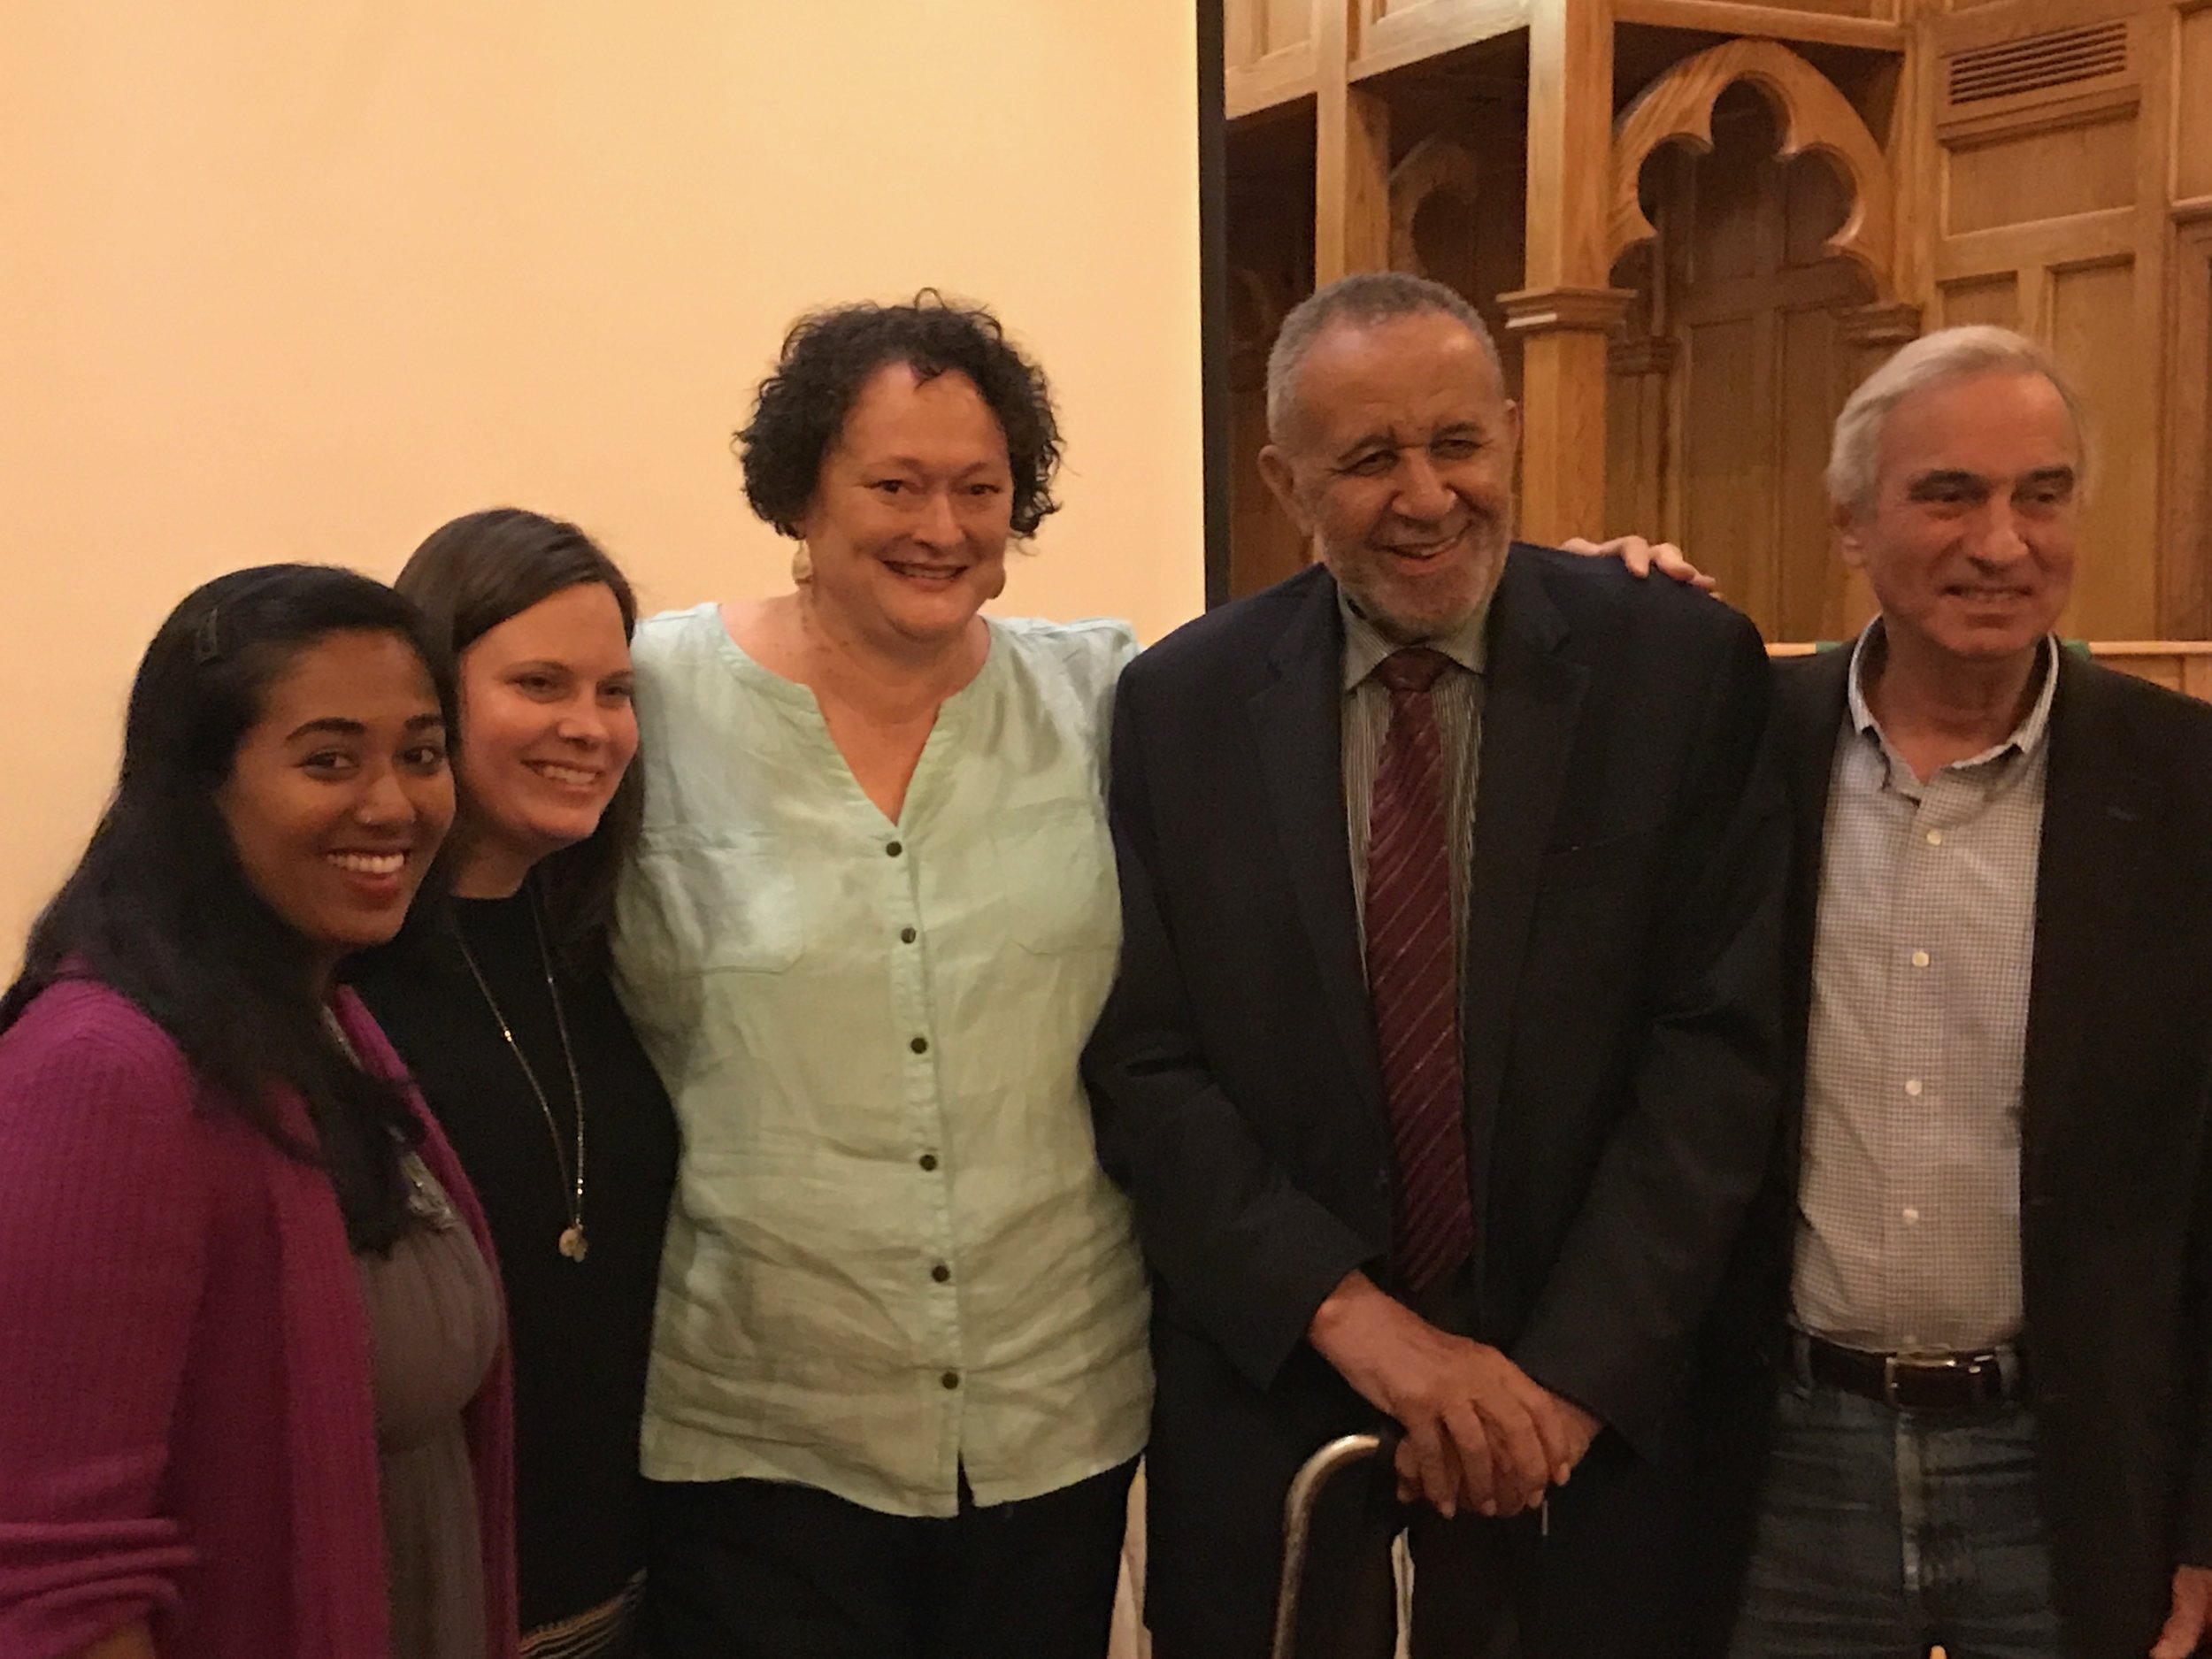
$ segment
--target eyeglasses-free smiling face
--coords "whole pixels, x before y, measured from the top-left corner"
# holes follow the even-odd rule
[[[318,956],[329,961],[393,937],[454,817],[454,795],[443,718],[430,675],[411,644],[395,633],[349,631],[324,636],[301,648],[268,688],[259,718],[244,734],[215,798],[247,880]]]
[[[826,455],[813,499],[800,526],[809,552],[815,601],[833,609],[844,625],[893,646],[937,643],[959,636],[1005,585],[1005,551],[1010,534],[1012,482],[1005,434],[972,380],[955,371],[921,380],[909,365],[895,362],[877,372],[856,396],[836,441]]]
[[[1909,395],[1891,411],[1881,434],[1876,499],[1867,509],[1836,511],[1841,557],[1867,575],[1893,638],[1901,633],[1957,659],[1999,658],[2024,653],[2055,626],[2070,594],[2078,538],[2082,459],[2079,439],[2062,396],[2042,375],[2008,371],[1986,372],[1934,383]]]
[[[518,876],[543,856],[590,837],[638,749],[631,658],[619,604],[609,587],[589,581],[555,593],[485,632],[465,650],[459,662],[463,733],[458,767],[468,810],[467,852],[493,857]]]
[[[1520,433],[1519,414],[1490,355],[1464,324],[1442,312],[1420,312],[1373,322],[1338,321],[1312,342],[1295,371],[1291,419],[1260,457],[1263,472],[1345,591],[1386,631],[1406,641],[1437,637],[1457,627],[1486,603],[1496,584],[1513,532],[1512,475]]]

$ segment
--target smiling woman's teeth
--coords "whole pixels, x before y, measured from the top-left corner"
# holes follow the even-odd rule
[[[380,854],[351,853],[334,853],[327,856],[332,863],[350,872],[376,876],[386,876],[396,873],[405,864],[406,856],[403,853]]]
[[[584,786],[595,781],[595,774],[590,772],[541,762],[533,768],[551,780],[569,785]]]

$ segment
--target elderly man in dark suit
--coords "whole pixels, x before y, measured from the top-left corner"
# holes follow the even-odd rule
[[[1866,573],[1881,611],[1853,647],[1785,666],[1774,719],[1795,823],[1796,865],[1786,919],[1793,1082],[1784,1133],[1714,1324],[1714,1370],[1703,1391],[1716,1482],[1713,1650],[1747,1659],[1888,1659],[1941,1643],[1953,1657],[2183,1659],[2206,1634],[2212,1555],[2212,708],[2100,667],[2052,637],[2071,587],[2085,462],[2081,408],[2047,355],[2016,334],[1983,327],[1946,330],[1909,345],[1856,392],[1837,422],[1828,480],[1843,557]]]
[[[1446,288],[1379,273],[1325,288],[1286,319],[1271,363],[1267,479],[1318,547],[1318,566],[1182,628],[1129,668],[1118,694],[1110,781],[1126,923],[1121,977],[1087,1056],[1103,1163],[1130,1190],[1156,1280],[1148,1616],[1161,1659],[1257,1659],[1268,1651],[1286,1489],[1300,1462],[1331,1436],[1395,1420],[1414,1559],[1416,1653],[1588,1657],[1672,1652],[1685,1596],[1683,1502],[1692,1343],[1772,1141],[1781,1048],[1776,964],[1786,836],[1778,783],[1761,760],[1770,676],[1756,634],[1740,616],[1687,592],[1641,586],[1614,565],[1511,542],[1510,486],[1519,425],[1481,319]]]

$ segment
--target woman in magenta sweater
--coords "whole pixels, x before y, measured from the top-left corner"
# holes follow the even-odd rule
[[[133,687],[118,788],[79,865],[34,926],[23,972],[0,1005],[0,1654],[17,1659],[503,1659],[515,1652],[508,1382],[496,1275],[475,1200],[373,1022],[333,978],[342,958],[394,933],[451,819],[452,681],[404,600],[351,572],[296,565],[236,572],[188,595],[157,634]]]

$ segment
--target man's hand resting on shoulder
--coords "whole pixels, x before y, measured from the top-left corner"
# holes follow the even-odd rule
[[[1691,565],[1679,549],[1671,542],[1652,543],[1643,537],[1630,534],[1599,543],[1579,537],[1569,538],[1560,543],[1562,550],[1587,557],[1610,557],[1618,558],[1632,573],[1642,579],[1655,571],[1675,580],[1717,595],[1716,580]]]

